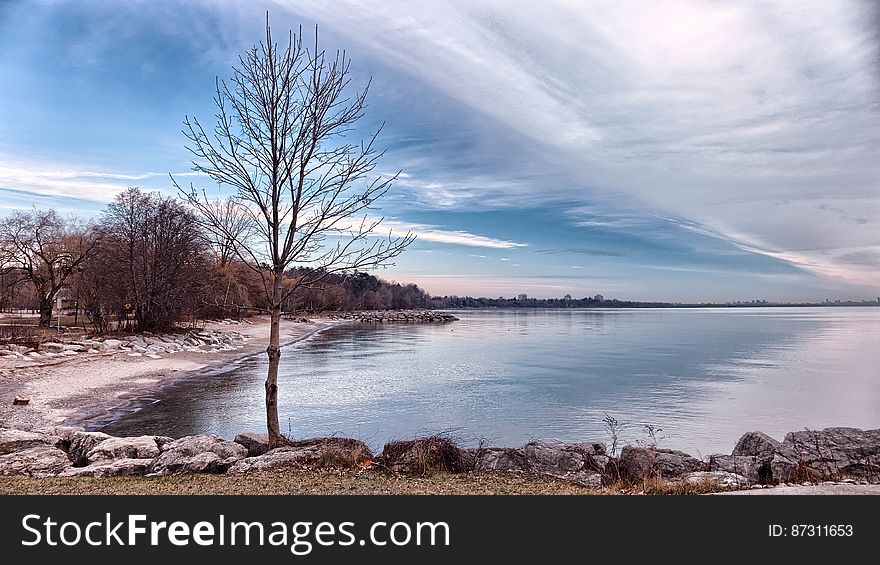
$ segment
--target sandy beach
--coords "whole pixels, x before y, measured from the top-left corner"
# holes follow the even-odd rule
[[[91,414],[107,414],[127,404],[127,397],[148,393],[173,380],[196,372],[219,368],[246,357],[263,352],[268,342],[269,328],[268,317],[256,317],[247,323],[211,322],[204,325],[205,331],[239,331],[246,339],[230,351],[205,352],[183,351],[156,358],[145,356],[133,357],[119,351],[88,353],[37,361],[8,358],[0,358],[0,427],[27,429],[62,424],[77,424]],[[307,322],[281,321],[281,344],[289,344],[305,338],[325,328],[340,324],[346,321],[317,318]],[[25,406],[12,405],[16,395],[28,397],[31,401]]]

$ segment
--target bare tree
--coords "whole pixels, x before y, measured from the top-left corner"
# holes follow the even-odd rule
[[[210,135],[196,118],[185,118],[184,127],[195,170],[235,192],[233,200],[236,213],[248,218],[251,226],[246,236],[232,232],[205,193],[175,185],[199,212],[205,228],[231,243],[236,255],[260,275],[270,308],[271,328],[267,350],[269,365],[265,388],[267,423],[270,445],[276,446],[285,441],[280,432],[277,403],[277,379],[280,356],[280,322],[284,300],[302,288],[316,285],[331,274],[386,265],[413,241],[412,235],[373,237],[383,219],[366,215],[373,203],[387,192],[397,175],[368,179],[383,153],[373,147],[379,130],[367,139],[353,143],[346,139],[365,112],[368,85],[349,97],[350,62],[343,51],[330,56],[318,48],[317,29],[313,48],[303,46],[302,31],[289,33],[286,47],[274,43],[267,17],[265,40],[240,57],[229,81],[216,81],[216,123]],[[283,285],[285,270],[297,265],[300,275],[293,284]]]
[[[114,282],[111,288],[114,292],[108,295],[105,289],[94,287],[97,296],[103,293],[103,301],[119,308],[122,302],[130,304],[137,330],[156,331],[171,328],[186,312],[192,312],[201,300],[207,276],[210,271],[207,245],[193,211],[177,199],[162,196],[157,192],[144,192],[136,188],[130,188],[118,195],[107,208],[101,220],[102,248],[89,267],[100,269],[105,278],[109,276]]]
[[[28,212],[17,212],[0,222],[0,244],[3,250],[5,266],[17,272],[21,278],[32,283],[37,295],[40,318],[39,326],[50,326],[55,299],[70,277],[94,249],[96,244],[89,227],[73,220],[64,221],[54,210],[33,210]]]

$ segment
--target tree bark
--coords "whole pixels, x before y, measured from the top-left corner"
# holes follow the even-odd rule
[[[267,379],[265,383],[267,426],[270,449],[282,445],[283,439],[280,430],[278,411],[278,392],[277,379],[281,354],[280,349],[280,323],[281,319],[280,288],[281,278],[276,276],[276,296],[271,309],[270,342],[267,350],[269,362]]]
[[[40,300],[39,307],[39,311],[40,315],[39,320],[39,327],[48,327],[51,325],[51,321],[53,309],[52,300],[43,299],[45,300]]]

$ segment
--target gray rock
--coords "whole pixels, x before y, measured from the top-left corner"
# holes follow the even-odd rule
[[[745,433],[738,441],[733,450],[732,455],[745,456],[753,456],[763,458],[771,458],[774,452],[781,442],[761,432],[754,431]]]
[[[119,459],[114,461],[97,463],[83,467],[69,467],[57,476],[94,477],[131,476],[144,476],[148,471],[152,462],[150,459]]]
[[[244,446],[248,452],[248,457],[254,457],[262,455],[269,451],[269,441],[268,434],[251,433],[245,432],[235,436],[234,441]]]
[[[122,345],[122,341],[117,339],[107,339],[101,342],[100,348],[105,351],[113,350],[117,349]]]
[[[62,352],[65,348],[64,344],[55,342],[44,342],[38,345],[41,352],[58,353]]]
[[[602,473],[607,463],[605,456],[605,445],[600,443],[578,443],[574,444],[530,442],[523,447],[526,465],[528,470],[537,474],[555,477],[591,487],[597,487],[602,485]],[[602,457],[602,463],[595,461],[596,456]]]
[[[223,440],[215,436],[205,435],[198,435],[181,438],[164,445],[161,453],[153,462],[150,469],[150,473],[161,475],[204,472],[211,473],[223,473],[234,463],[247,455],[247,448],[237,443]]]
[[[25,475],[38,477],[56,475],[72,465],[66,453],[61,449],[44,444],[44,445],[25,449],[0,456],[0,475]]]
[[[68,450],[76,433],[85,431],[83,427],[75,426],[53,426],[49,427],[32,429],[33,432],[61,438],[62,442],[61,449]]]
[[[294,442],[290,445],[270,450],[261,455],[239,460],[229,469],[228,473],[243,473],[255,470],[286,468],[323,467],[348,468],[370,460],[372,456],[368,446],[360,441],[347,438],[336,438],[330,437]]]
[[[853,428],[836,427],[817,431],[812,430],[789,433],[775,451],[771,465],[774,480],[786,482],[833,480],[848,478],[863,480],[873,483],[880,483],[880,429],[866,431]]]
[[[104,441],[112,437],[107,434],[100,432],[87,432],[83,431],[73,433],[69,436],[68,455],[74,465],[82,466],[88,464],[88,455],[91,450]]]
[[[0,428],[0,455],[3,455],[31,448],[47,446],[60,448],[63,444],[61,438],[57,436],[34,432],[5,428]]]
[[[723,471],[695,471],[681,476],[678,480],[687,483],[694,485],[707,485],[713,488],[733,489],[744,488],[749,485],[749,479],[744,476],[734,473]]]
[[[525,455],[522,449],[504,448],[484,448],[480,449],[465,450],[470,452],[474,459],[473,471],[478,473],[487,472],[525,472],[528,468]]]
[[[605,445],[600,443],[548,443],[532,442],[519,449],[501,448],[489,448],[466,450],[468,457],[473,459],[473,469],[475,473],[492,472],[521,472],[554,477],[591,487],[598,487],[602,485],[604,472],[610,459],[605,454]]]
[[[628,445],[622,449],[619,461],[619,473],[622,480],[631,483],[636,483],[652,477],[671,479],[679,477],[690,472],[698,471],[702,465],[701,461],[684,452],[666,449],[635,447]]]
[[[722,471],[737,474],[744,476],[753,484],[766,484],[772,482],[772,476],[769,459],[763,459],[755,456],[739,455],[730,455],[716,454],[709,456],[705,466],[705,471]]]
[[[108,462],[120,459],[153,459],[161,455],[155,436],[138,436],[136,437],[110,437],[100,442],[87,453],[86,458],[89,464],[93,464],[101,462]]]

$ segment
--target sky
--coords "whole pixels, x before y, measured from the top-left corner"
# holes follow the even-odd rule
[[[688,302],[723,302],[736,300],[807,301],[880,297],[880,4],[873,2],[568,1],[524,2],[259,0],[255,1],[0,1],[0,214],[34,206],[92,218],[127,185],[174,194],[168,173],[220,194],[224,190],[192,172],[181,126],[186,115],[211,123],[215,79],[227,77],[238,56],[261,39],[267,11],[277,38],[302,25],[308,39],[317,27],[323,49],[344,49],[351,58],[353,86],[372,80],[366,114],[354,135],[367,136],[384,122],[379,142],[386,150],[376,173],[401,175],[381,205],[385,229],[416,234],[416,242],[379,276],[402,282],[415,282],[433,294],[485,296],[593,296]]]

